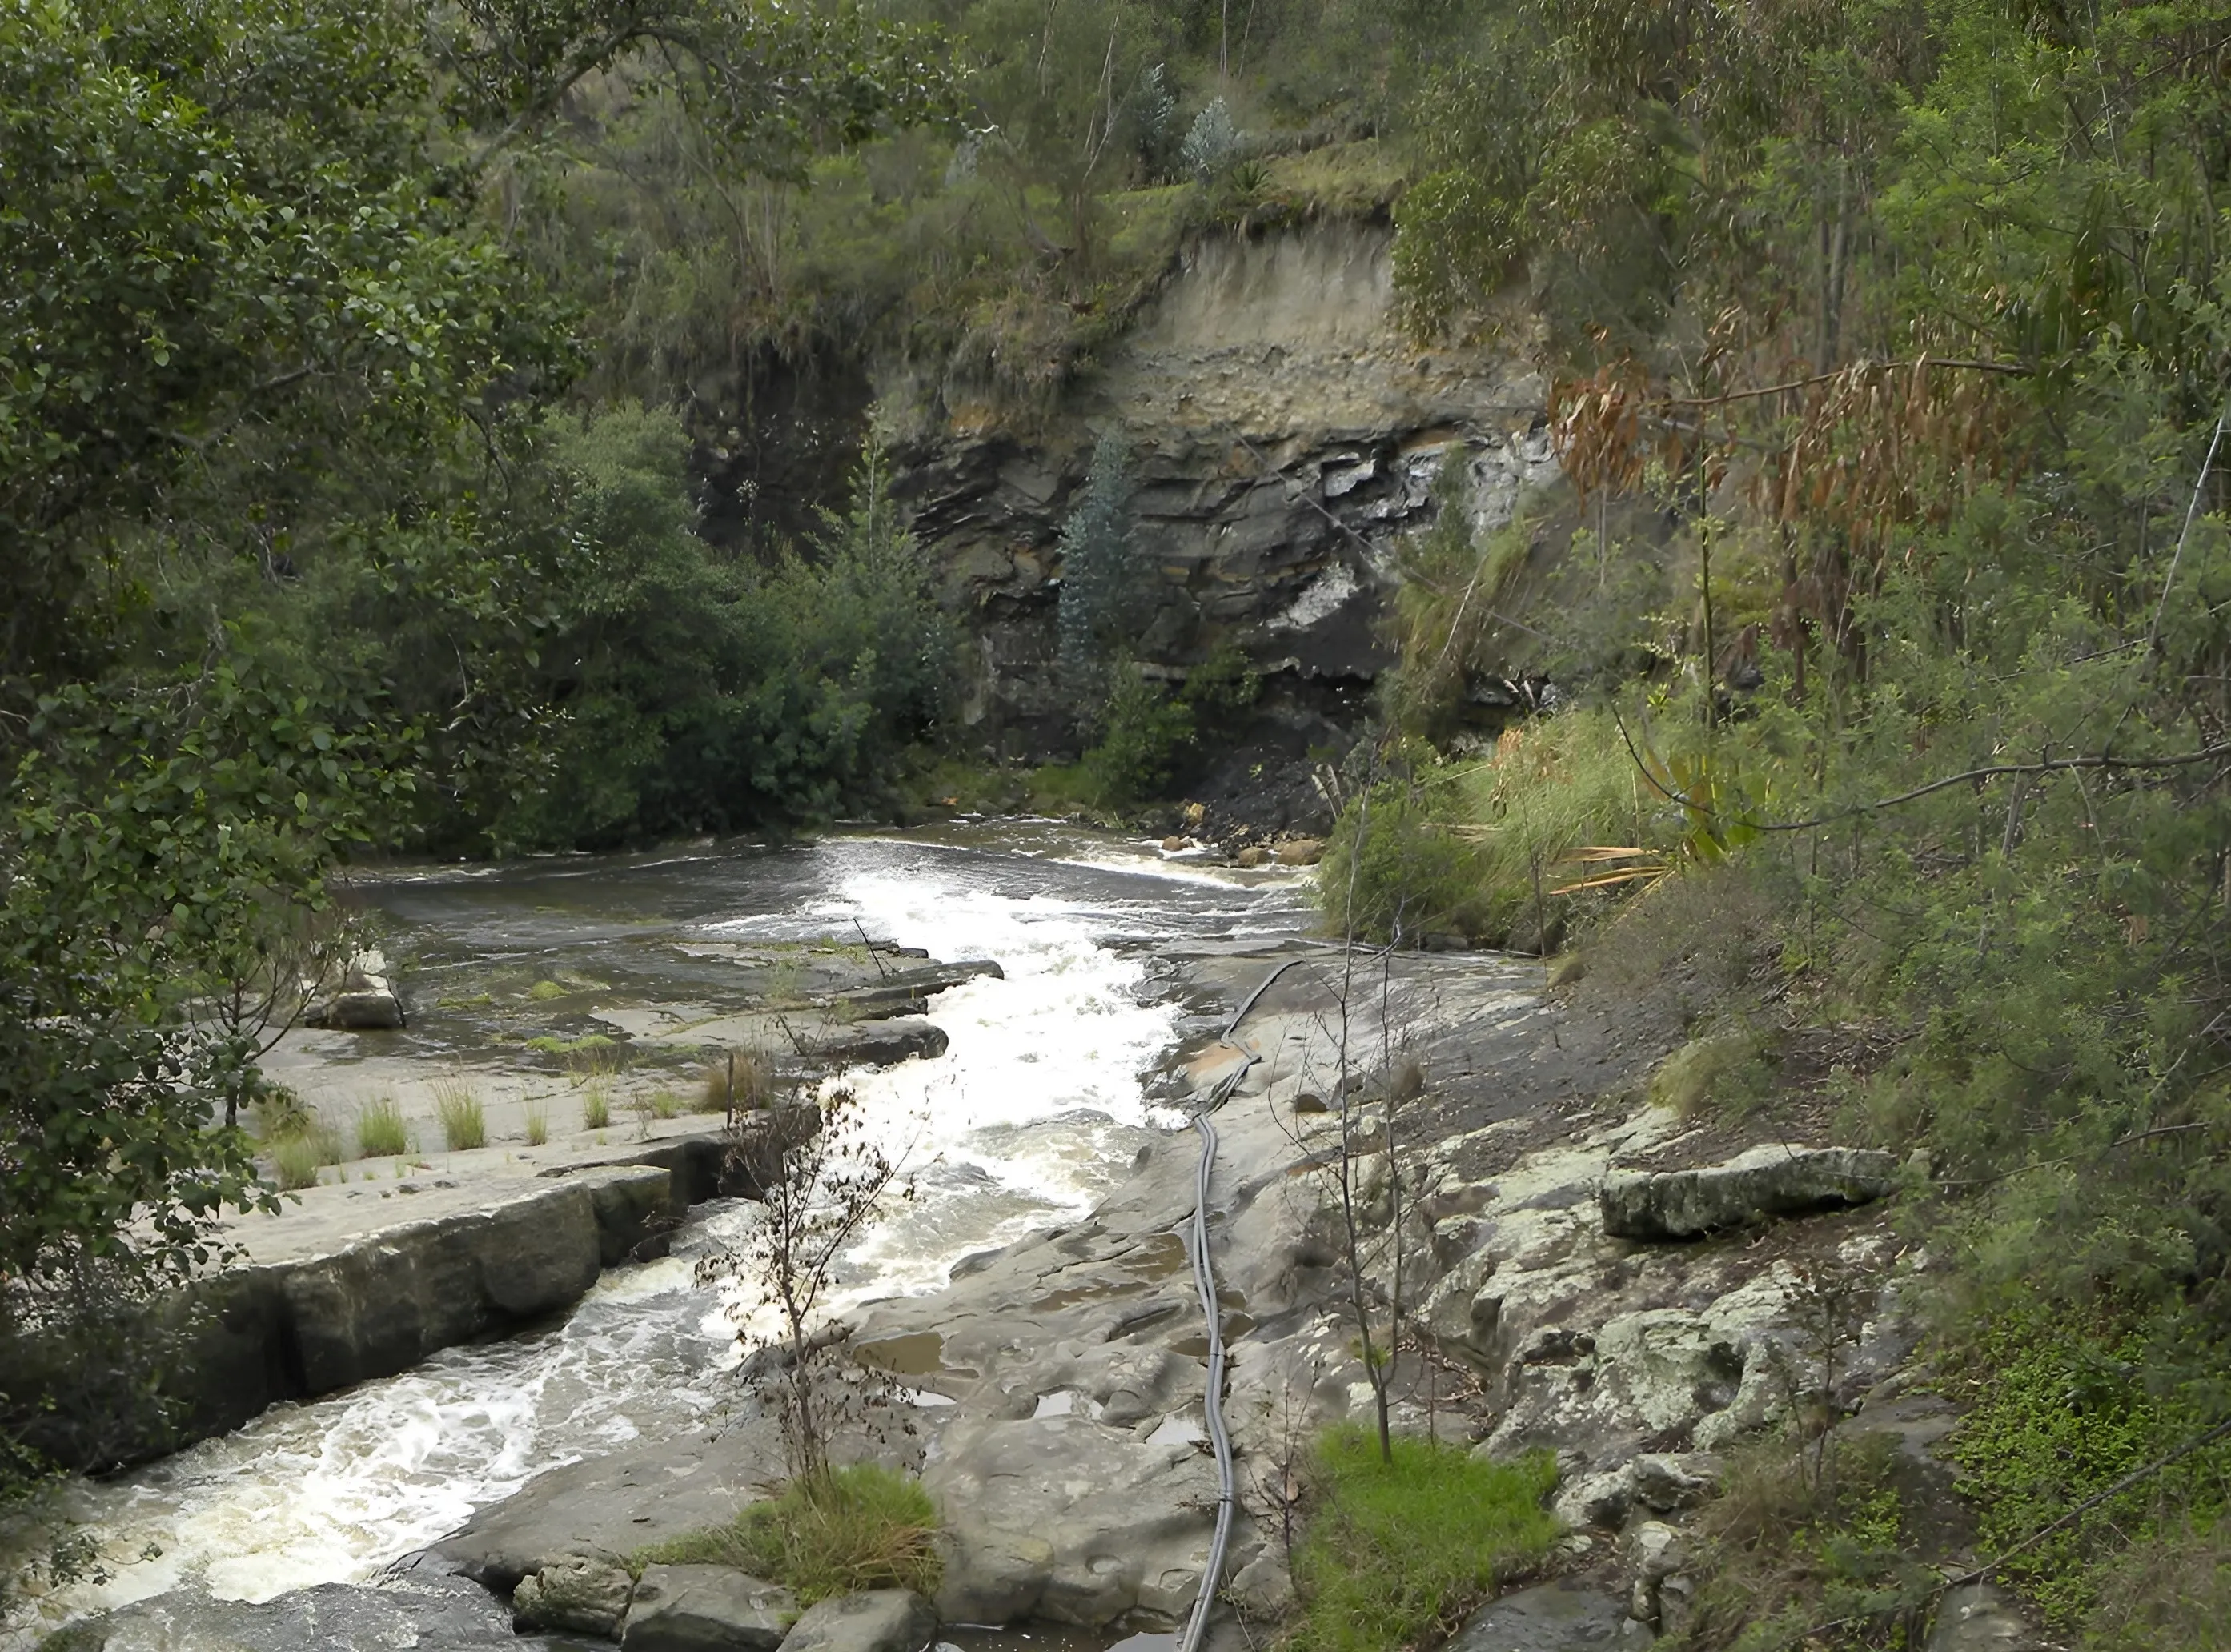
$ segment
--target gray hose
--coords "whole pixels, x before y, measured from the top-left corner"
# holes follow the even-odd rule
[[[1249,1052],[1238,1068],[1222,1079],[1193,1121],[1202,1139],[1194,1210],[1187,1236],[1187,1249],[1207,1329],[1208,1358],[1204,1416],[1217,1464],[1219,1488],[1212,1545],[1199,1594],[1176,1652],[1198,1652],[1224,1569],[1236,1498],[1232,1451],[1220,1404],[1226,1358],[1209,1242],[1208,1218],[1210,1185],[1219,1139],[1208,1115],[1223,1105],[1259,1057]],[[1225,1025],[1222,1037],[1229,1042],[1243,1020],[1284,971],[1303,960],[1291,958],[1275,967],[1244,1000]]]

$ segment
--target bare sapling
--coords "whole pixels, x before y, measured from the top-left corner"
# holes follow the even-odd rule
[[[831,1436],[848,1420],[848,1403],[831,1378],[849,1333],[827,1313],[843,1255],[866,1230],[886,1198],[907,1195],[898,1165],[870,1133],[861,1101],[851,1089],[837,1087],[821,1098],[817,1125],[809,1105],[780,1106],[739,1120],[730,1147],[761,1189],[760,1217],[738,1248],[700,1263],[701,1279],[735,1278],[746,1289],[736,1307],[747,1365],[779,1418],[787,1468],[809,1491],[829,1485]]]

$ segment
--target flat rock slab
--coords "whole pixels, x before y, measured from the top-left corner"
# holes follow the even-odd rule
[[[1185,1438],[1155,1445],[1078,1414],[955,1427],[936,1443],[923,1470],[923,1482],[945,1519],[950,1546],[936,1607],[947,1621],[1002,1624],[1031,1617],[1096,1628],[1136,1611],[1174,1621],[1193,1604],[1206,1560],[1218,1488],[1212,1462]]]
[[[1591,1652],[1620,1645],[1628,1610],[1621,1600],[1602,1588],[1581,1579],[1564,1578],[1524,1589],[1496,1601],[1478,1611],[1447,1643],[1444,1652]]]
[[[509,1613],[499,1601],[463,1579],[427,1577],[378,1586],[329,1584],[289,1593],[262,1604],[213,1599],[195,1591],[166,1593],[80,1621],[43,1642],[42,1652],[509,1652],[549,1646],[547,1641],[514,1636]]]
[[[1889,1153],[1873,1150],[1770,1144],[1755,1147],[1723,1164],[1681,1171],[1614,1171],[1606,1179],[1598,1196],[1605,1233],[1614,1237],[1644,1240],[1686,1239],[1756,1223],[1770,1217],[1866,1204],[1888,1195],[1897,1185],[1897,1163]]]
[[[885,1590],[851,1594],[823,1601],[805,1611],[780,1644],[781,1652],[922,1652],[935,1637],[939,1617],[928,1600],[910,1590]]]
[[[637,1583],[621,1642],[626,1652],[775,1652],[800,1614],[792,1591],[724,1565],[653,1565],[645,1567]]]
[[[553,1470],[531,1481],[510,1497],[477,1513],[463,1528],[420,1553],[417,1566],[456,1571],[501,1593],[514,1589],[521,1578],[559,1556],[599,1553],[623,1558],[658,1541],[731,1520],[743,1505],[758,1500],[783,1471],[779,1442],[772,1426],[742,1428],[713,1440],[702,1436],[639,1445]]]

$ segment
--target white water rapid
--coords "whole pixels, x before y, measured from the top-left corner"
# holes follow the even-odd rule
[[[930,1015],[952,1039],[945,1057],[850,1077],[883,1145],[913,1171],[915,1197],[896,1204],[850,1257],[840,1302],[938,1288],[958,1258],[1083,1213],[1122,1174],[1144,1141],[1183,1122],[1150,1100],[1145,1081],[1178,1036],[1180,1010],[1155,996],[1155,944],[1291,932],[1302,920],[1291,882],[1239,879],[1161,861],[1149,851],[1051,827],[1004,827],[920,838],[844,837],[774,853],[713,851],[649,861],[537,863],[487,876],[392,880],[393,900],[372,894],[424,948],[441,942],[457,958],[521,956],[612,973],[614,923],[638,920],[644,903],[668,921],[652,936],[630,938],[625,969],[639,982],[708,941],[799,939],[865,931],[949,960],[991,957],[1006,971],[940,995]],[[411,1371],[309,1403],[279,1406],[235,1433],[70,1494],[68,1514],[97,1544],[106,1576],[55,1591],[0,1645],[27,1645],[68,1617],[195,1582],[220,1597],[256,1601],[321,1582],[362,1580],[549,1468],[645,1436],[682,1432],[714,1418],[733,1394],[734,1333],[717,1294],[695,1282],[694,1260],[753,1217],[747,1204],[703,1208],[665,1261],[611,1270],[561,1325],[497,1342],[448,1350]],[[552,891],[562,888],[573,927],[550,919]]]

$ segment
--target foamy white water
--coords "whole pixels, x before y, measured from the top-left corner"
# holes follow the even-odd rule
[[[945,1057],[847,1077],[880,1145],[905,1164],[915,1186],[850,1254],[830,1307],[938,1287],[960,1257],[1083,1214],[1123,1174],[1141,1145],[1180,1120],[1151,1104],[1141,1081],[1175,1040],[1180,1013],[1152,991],[1151,944],[1175,935],[1244,935],[1292,929],[1298,905],[1289,889],[1248,887],[1067,834],[1042,833],[1016,847],[844,838],[752,861],[716,855],[632,863],[611,873],[612,909],[630,910],[629,880],[655,873],[656,899],[690,915],[656,943],[679,953],[694,940],[799,939],[850,932],[851,924],[944,959],[995,958],[1006,973],[939,995],[930,1011],[952,1040]],[[552,1468],[628,1443],[701,1427],[734,1398],[735,1340],[721,1295],[695,1282],[695,1257],[738,1237],[754,1207],[728,1204],[700,1215],[666,1261],[610,1271],[560,1326],[501,1342],[447,1351],[411,1372],[304,1404],[280,1406],[237,1431],[111,1481],[74,1488],[70,1513],[99,1541],[107,1581],[77,1584],[42,1604],[38,1621],[0,1639],[27,1645],[68,1617],[197,1581],[218,1597],[256,1601],[321,1582],[361,1580]],[[575,899],[600,868],[572,861],[520,871],[506,945],[516,945],[516,903],[561,876]],[[457,910],[424,920],[429,929],[483,934],[498,921],[462,907],[495,879],[448,881]],[[561,936],[542,955],[567,957]]]

